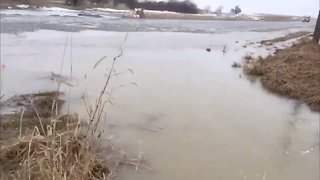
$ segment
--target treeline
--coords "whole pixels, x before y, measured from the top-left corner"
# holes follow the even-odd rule
[[[115,7],[116,7],[120,4],[124,4],[130,9],[141,8],[149,10],[165,11],[169,11],[182,13],[186,13],[195,14],[199,12],[198,8],[195,3],[189,0],[181,1],[174,0],[170,0],[165,2],[161,1],[157,2],[158,1],[148,1],[140,2],[137,0],[65,0],[67,4],[75,6],[81,5],[84,1],[100,4],[110,4],[110,3]]]
[[[113,1],[113,5],[116,6],[120,4],[125,4],[129,9],[133,9],[136,8],[139,3],[137,0],[110,0],[108,1]]]
[[[137,7],[140,8],[151,10],[164,11],[169,11],[183,13],[197,14],[198,13],[198,9],[196,5],[192,2],[187,0],[185,1],[173,1],[165,2],[161,1],[159,2],[153,1],[149,1],[137,3]]]
[[[162,1],[156,2],[158,1],[149,1],[139,2],[136,0],[114,0],[114,4],[115,6],[118,4],[125,4],[131,9],[137,8],[141,8],[149,10],[168,11],[170,11],[182,13],[189,13],[194,14],[198,13],[198,8],[195,3],[194,3],[189,0],[181,1],[177,1],[173,0],[166,2]]]

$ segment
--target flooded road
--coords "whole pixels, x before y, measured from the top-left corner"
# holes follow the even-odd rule
[[[241,70],[231,68],[232,63],[241,61],[242,57],[249,53],[266,56],[271,52],[261,48],[252,46],[242,47],[248,43],[276,37],[299,30],[294,26],[284,30],[271,32],[263,30],[264,22],[254,22],[255,30],[230,31],[214,33],[160,32],[130,32],[123,47],[124,53],[117,63],[109,91],[112,95],[111,103],[106,109],[106,121],[101,124],[101,128],[105,130],[105,139],[111,136],[114,141],[123,147],[130,157],[136,158],[142,151],[147,159],[152,170],[135,173],[133,167],[124,167],[116,178],[120,180],[147,179],[157,180],[172,179],[180,180],[209,179],[237,180],[244,179],[300,180],[319,180],[319,113],[311,112],[304,104],[274,95],[263,89],[257,79],[249,79],[243,75]],[[2,91],[6,98],[16,94],[56,89],[57,85],[50,78],[51,72],[59,73],[61,65],[64,76],[69,76],[71,65],[74,85],[71,89],[71,96],[68,95],[69,87],[64,85],[61,89],[66,92],[65,99],[70,101],[71,111],[79,113],[84,119],[88,117],[81,97],[85,94],[89,103],[93,104],[105,81],[105,76],[112,60],[120,51],[120,45],[125,36],[125,32],[112,32],[92,30],[77,32],[66,32],[47,30],[38,30],[34,32],[24,32],[16,34],[1,33],[1,61],[6,67],[1,71]],[[210,25],[221,24],[226,29],[239,22],[214,22]],[[108,57],[93,68],[98,60],[105,56]],[[184,20],[183,26],[195,27]],[[205,49],[209,47],[213,50],[208,53]],[[311,30],[308,26],[302,30]],[[17,27],[10,26],[6,29]],[[159,21],[151,21],[155,24]]]
[[[316,25],[314,20],[309,23],[300,22],[300,20],[291,22],[276,22],[242,21],[235,21],[231,22],[225,21],[210,21],[188,20],[150,20],[146,19],[142,20],[138,19],[131,19],[121,18],[122,13],[109,13],[98,11],[90,11],[87,13],[102,16],[97,18],[84,16],[78,16],[81,11],[60,9],[51,11],[49,7],[44,9],[34,10],[1,10],[1,33],[15,33],[31,31],[35,31],[39,29],[54,30],[72,32],[77,32],[85,30],[118,31],[116,32],[179,32],[202,33],[222,33],[238,31],[245,32],[269,32],[277,30],[285,30],[289,28],[303,28],[307,27],[312,28]]]

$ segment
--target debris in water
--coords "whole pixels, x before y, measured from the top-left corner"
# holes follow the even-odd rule
[[[246,54],[248,55],[244,56],[244,59],[247,61],[253,60],[254,59],[250,54]]]
[[[304,150],[306,151],[302,151],[302,155],[305,155],[309,153],[311,151],[307,150]]]
[[[130,68],[128,68],[128,72],[129,70],[133,76],[134,75],[134,71]]]
[[[134,82],[131,82],[132,85],[137,86],[138,86],[138,84]]]
[[[76,83],[73,80],[75,79],[70,78],[60,74],[58,74],[51,72],[51,74],[50,79],[57,82],[58,83],[64,84],[70,87],[74,87]]]
[[[227,51],[227,45],[225,44],[222,51],[224,55]]]
[[[209,52],[211,51],[211,48],[206,48],[206,51]]]
[[[309,153],[318,149],[319,149],[320,146],[316,147],[313,147],[303,151],[300,153],[303,155],[309,154]]]
[[[241,68],[242,67],[241,63],[235,62],[233,62],[232,67],[235,68]]]

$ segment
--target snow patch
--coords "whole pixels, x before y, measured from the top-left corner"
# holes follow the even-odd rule
[[[39,10],[48,11],[64,12],[81,12],[77,10],[72,10],[64,8],[56,7],[41,7],[43,8],[39,8]]]
[[[30,7],[30,5],[22,4],[18,5],[16,5],[16,7],[22,9],[26,9]]]

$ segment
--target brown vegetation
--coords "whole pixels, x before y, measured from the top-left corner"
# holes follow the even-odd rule
[[[6,104],[14,105],[17,104],[24,109],[18,114],[13,114],[1,115],[0,137],[1,147],[0,159],[1,163],[0,169],[1,175],[1,179],[93,179],[112,179],[116,167],[124,156],[113,148],[106,148],[108,152],[103,151],[103,157],[98,143],[101,134],[98,130],[94,130],[80,121],[77,115],[60,115],[56,114],[58,106],[56,102],[63,102],[60,100],[54,100],[62,93],[51,92],[46,93],[30,94],[13,97],[7,100]],[[86,128],[90,128],[90,136],[83,133]],[[32,103],[36,99],[37,104]],[[47,113],[50,112],[50,117]]]
[[[262,85],[271,91],[296,99],[306,102],[310,106],[312,110],[320,112],[320,47],[319,45],[308,40],[300,40],[302,41],[290,48],[278,51],[275,56],[270,56],[263,60],[248,60],[244,69],[245,72],[250,75],[256,75],[261,76]]]

